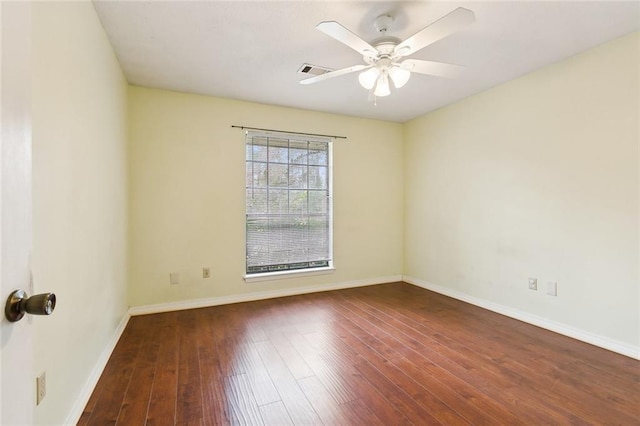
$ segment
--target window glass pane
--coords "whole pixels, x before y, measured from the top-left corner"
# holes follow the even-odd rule
[[[289,258],[291,263],[299,262],[307,260],[307,249],[308,239],[307,235],[308,221],[307,217],[291,217],[289,220],[287,230],[285,231],[286,239],[288,243],[289,253],[288,251]]]
[[[268,158],[267,155],[267,148],[266,144],[264,145],[248,144],[246,145],[247,153],[247,159],[251,161],[266,162]]]
[[[309,151],[310,149],[308,163],[315,165],[328,165],[328,154],[326,144],[322,144],[311,142],[309,145]]]
[[[326,214],[328,206],[328,197],[326,191],[309,191],[309,214]]]
[[[266,265],[268,264],[269,243],[268,233],[269,227],[268,219],[263,217],[247,218],[247,266]]]
[[[246,184],[246,187],[250,187],[253,186],[253,175],[252,177],[253,169],[253,163],[248,161],[246,163],[246,176],[245,180]]]
[[[313,166],[309,166],[309,189],[328,189],[327,174],[327,167]]]
[[[267,163],[246,162],[246,183],[247,187],[256,187],[267,188]]]
[[[303,166],[291,165],[289,168],[289,188],[294,189],[303,189],[307,187],[307,170],[308,170],[307,166]]]
[[[329,258],[329,237],[328,230],[329,222],[328,217],[318,216],[310,216],[308,226],[309,238],[313,240],[314,244],[310,248],[309,256],[319,260],[324,260]]]
[[[289,148],[289,162],[293,164],[307,164],[308,148],[308,143],[305,141],[290,141]]]
[[[288,140],[284,139],[269,138],[268,156],[269,162],[282,163],[287,163],[289,154],[288,151]]]
[[[306,214],[308,211],[308,191],[304,190],[291,190],[289,194],[289,214]]]
[[[288,187],[288,166],[285,164],[276,164],[270,163],[268,173],[268,183],[270,187],[281,187],[285,188]]]
[[[246,192],[247,214],[265,214],[268,212],[267,197],[267,190],[263,189],[247,188]]]
[[[282,215],[284,216],[271,216],[269,220],[269,233],[270,243],[269,247],[270,251],[268,258],[270,264],[274,264],[287,263],[289,257],[290,245],[288,244],[289,238],[288,234],[290,231],[289,217]]]
[[[283,190],[269,189],[268,195],[269,199],[269,214],[281,214],[283,215],[288,213],[289,200],[288,199],[289,191]]]
[[[290,150],[289,154],[290,156],[290,163],[293,164],[307,164],[308,155],[308,151],[306,150]]]

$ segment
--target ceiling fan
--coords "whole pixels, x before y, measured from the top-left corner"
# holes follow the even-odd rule
[[[393,21],[393,17],[389,15],[382,15],[375,19],[374,25],[381,36],[370,44],[337,22],[333,21],[325,21],[318,24],[315,28],[362,54],[366,65],[357,65],[332,71],[299,81],[303,84],[310,84],[347,74],[360,71],[359,82],[365,89],[370,90],[370,96],[377,97],[387,96],[391,93],[389,79],[396,88],[400,88],[408,82],[412,72],[442,77],[453,78],[460,74],[464,67],[440,62],[404,58],[449,35],[454,33],[475,21],[474,13],[470,10],[459,7],[405,40],[401,41],[397,38],[386,35],[389,26]]]

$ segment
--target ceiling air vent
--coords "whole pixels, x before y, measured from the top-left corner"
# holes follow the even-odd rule
[[[322,67],[305,63],[298,69],[298,73],[305,74],[314,75],[312,76],[317,76],[325,74],[333,70],[329,68]]]

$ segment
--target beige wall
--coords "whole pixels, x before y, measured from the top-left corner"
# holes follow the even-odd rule
[[[402,275],[402,126],[398,124],[158,90],[131,87],[129,91],[129,158],[130,192],[129,196],[130,304],[136,306],[288,289],[315,285],[345,283]],[[333,274],[248,283],[243,280],[245,264],[245,198],[244,132],[230,125],[241,125],[315,133],[343,135],[349,139],[334,142],[334,256],[336,270]],[[170,286],[169,272],[180,272],[182,284]],[[204,266],[212,268],[212,277],[204,280],[201,275]]]
[[[54,291],[58,299],[57,308],[51,317],[34,317],[36,344],[36,374],[47,370],[47,396],[34,412],[37,424],[63,424],[80,395],[127,309],[126,292],[126,187],[127,85],[91,2],[33,3],[33,104],[33,273],[36,292]],[[25,372],[25,380],[35,380],[31,372]]]
[[[637,33],[612,42],[427,115],[405,124],[404,274],[420,282],[527,313],[637,349],[640,342],[639,261],[639,167],[639,37]],[[558,281],[558,297],[545,296],[546,281]],[[527,277],[538,277],[539,290],[535,292],[527,289]]]

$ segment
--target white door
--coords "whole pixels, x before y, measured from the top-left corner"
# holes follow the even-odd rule
[[[2,317],[0,329],[0,425],[32,425],[35,405],[35,377],[33,367],[33,327],[28,315],[18,322],[9,323],[4,316],[4,305],[9,294],[16,289],[23,289],[29,295],[34,294],[30,278],[31,227],[31,111],[30,44],[31,22],[30,6],[28,2],[8,2],[0,0],[0,214],[0,301],[2,305]]]

